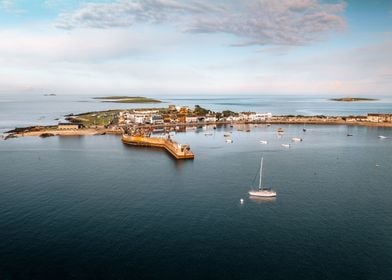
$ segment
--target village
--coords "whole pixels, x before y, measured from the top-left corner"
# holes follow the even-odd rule
[[[275,116],[270,112],[235,112],[227,110],[220,112],[214,112],[203,108],[197,105],[192,110],[187,106],[180,106],[170,105],[166,108],[135,109],[125,110],[116,110],[99,112],[87,113],[67,117],[68,123],[59,123],[57,129],[62,130],[87,128],[102,129],[104,128],[114,130],[123,131],[131,127],[172,128],[182,131],[188,127],[208,125],[228,125],[261,123],[278,124],[343,124],[373,126],[383,126],[388,127],[392,126],[392,114],[370,113],[366,115],[356,116],[327,116],[321,115],[311,116],[295,115]]]
[[[71,114],[66,116],[66,122],[61,122],[56,125],[44,126],[37,126],[21,128],[16,128],[8,132],[9,138],[20,136],[34,136],[79,135],[122,134],[132,128],[147,128],[157,131],[161,130],[166,131],[176,130],[177,131],[185,131],[194,127],[207,125],[211,125],[215,128],[221,125],[268,124],[289,124],[342,125],[353,125],[387,127],[392,127],[392,114],[370,113],[366,115],[356,116],[327,116],[321,115],[311,116],[295,115],[275,116],[270,112],[235,112],[227,110],[220,112],[215,112],[203,108],[197,105],[192,110],[187,106],[182,106],[170,105],[166,108],[160,108],[117,110],[113,110],[83,113],[75,115]]]

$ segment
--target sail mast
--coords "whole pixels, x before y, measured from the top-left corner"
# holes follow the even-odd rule
[[[261,189],[262,183],[262,171],[263,157],[261,159],[260,168],[259,183],[259,189]]]

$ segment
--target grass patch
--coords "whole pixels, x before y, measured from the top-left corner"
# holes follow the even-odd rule
[[[161,103],[162,101],[156,99],[139,96],[107,96],[103,97],[96,97],[92,99],[97,99],[102,100],[102,102],[124,103]]]
[[[109,111],[90,112],[69,116],[66,119],[71,122],[78,123],[80,123],[86,127],[97,126],[107,126],[112,124],[116,124],[118,121],[118,113],[123,110],[107,110]]]

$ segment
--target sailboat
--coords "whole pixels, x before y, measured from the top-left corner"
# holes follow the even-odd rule
[[[260,165],[259,184],[258,189],[256,190],[251,190],[248,192],[250,196],[265,197],[274,197],[277,195],[275,191],[274,191],[269,188],[263,188],[262,185],[262,174],[263,156],[261,159]]]
[[[306,132],[305,123],[304,123],[303,127],[302,131],[303,129],[303,132]]]

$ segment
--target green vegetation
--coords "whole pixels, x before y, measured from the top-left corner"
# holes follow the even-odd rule
[[[196,115],[203,115],[203,116],[208,114],[212,112],[211,111],[201,107],[199,105],[195,105],[195,107],[193,113]]]
[[[107,110],[109,111],[92,112],[84,113],[77,115],[72,115],[67,117],[66,119],[71,122],[76,123],[80,123],[84,126],[86,127],[97,126],[106,126],[117,123],[118,113],[123,110]]]
[[[365,101],[376,101],[379,99],[365,98],[360,98],[348,97],[345,97],[341,98],[334,98],[329,100],[335,101],[348,102]]]
[[[138,96],[108,96],[104,97],[96,97],[92,99],[96,99],[103,100],[102,102],[106,102],[123,103],[158,103],[162,102],[162,101],[155,99]]]
[[[225,117],[234,116],[238,116],[238,113],[228,110],[224,110],[223,112],[222,110],[222,116]]]

